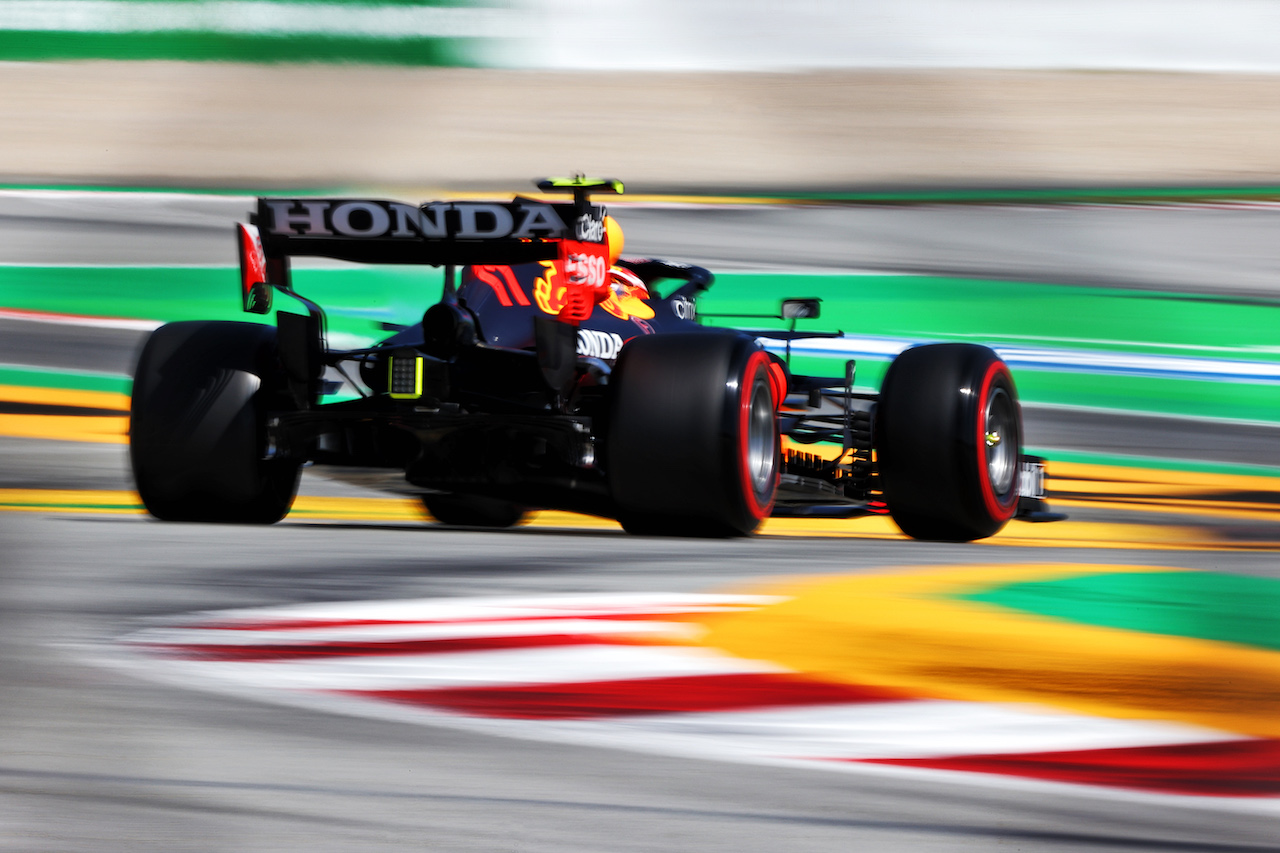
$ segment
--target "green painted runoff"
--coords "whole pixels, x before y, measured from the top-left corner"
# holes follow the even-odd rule
[[[704,319],[717,313],[776,314],[781,297],[822,297],[822,318],[799,326],[811,330],[844,330],[847,334],[919,339],[969,340],[987,343],[1280,362],[1280,303],[1253,303],[1180,294],[929,276],[771,273],[767,274],[723,273],[698,305]],[[240,318],[237,272],[231,267],[132,267],[0,266],[0,305],[10,308],[158,320]],[[356,267],[295,270],[295,288],[330,309],[334,319],[352,318],[354,322],[412,322],[439,296],[440,272],[429,267]],[[733,319],[719,323],[783,329],[783,321]]]
[[[896,337],[927,337],[1044,347],[1083,348],[1124,352],[1280,361],[1280,302],[1164,292],[935,276],[866,274],[718,273],[715,286],[699,301],[700,314],[729,313],[776,314],[782,297],[822,297],[822,318],[799,328],[839,328],[851,334]],[[759,321],[762,328],[784,328],[783,321]]]
[[[130,377],[113,374],[66,370],[34,368],[14,365],[0,365],[0,385],[126,394],[130,394],[132,385]]]
[[[1200,571],[1126,572],[1083,575],[1058,580],[1023,582],[959,596],[961,600],[980,602],[1045,617],[1110,628],[1247,645],[1280,650],[1280,581],[1274,579]]]
[[[710,317],[716,314],[773,314],[784,296],[823,298],[823,316],[799,327],[808,330],[844,330],[847,334],[913,340],[962,340],[994,345],[1267,362],[1280,362],[1280,305],[1153,292],[926,276],[777,273],[757,274],[735,272],[720,275],[715,286],[700,299],[699,308],[707,322],[756,328],[782,328],[783,321]],[[270,322],[241,312],[238,275],[233,267],[134,267],[0,266],[0,305],[16,309],[155,320],[222,319]],[[1088,373],[1082,370],[1015,369],[1015,379],[1025,402],[1280,423],[1280,398],[1274,383]],[[294,269],[296,290],[327,308],[330,342],[337,347],[364,347],[386,336],[385,324],[413,324],[440,295],[441,272],[430,267],[356,266]],[[842,375],[841,357],[796,357],[793,367],[800,373]],[[858,386],[878,388],[888,357],[859,359]],[[289,311],[293,300],[278,295],[275,306]]]

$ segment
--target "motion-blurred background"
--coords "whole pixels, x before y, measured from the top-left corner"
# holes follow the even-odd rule
[[[639,188],[819,189],[895,185],[1258,183],[1280,176],[1280,78],[1280,6],[1265,0],[901,0],[701,0],[518,0],[451,4],[397,0],[8,0],[0,5],[0,59],[39,61],[0,66],[0,176],[10,179],[205,186],[375,184],[402,187],[509,187],[550,170],[616,174]]]
[[[1277,850],[1280,545],[1280,0],[519,0],[446,4],[405,0],[0,0],[0,851],[392,850],[671,851],[992,850]],[[1030,447],[1049,457],[1050,501],[1072,520],[1044,526],[1015,521],[990,542],[905,542],[887,518],[773,525],[748,541],[627,537],[611,521],[555,514],[515,531],[471,531],[428,523],[419,505],[305,474],[295,511],[276,527],[165,524],[146,519],[132,485],[126,439],[132,367],[148,331],[175,319],[241,319],[232,228],[262,192],[370,193],[411,200],[530,191],[532,178],[576,172],[620,178],[627,252],[704,264],[718,275],[699,312],[770,314],[783,296],[823,298],[819,327],[847,332],[795,356],[805,370],[837,376],[856,357],[859,385],[874,388],[896,352],[926,340],[992,344],[1014,370]],[[439,291],[438,271],[298,264],[298,289],[325,306],[334,344],[358,347],[419,316]],[[743,615],[698,629],[702,606]],[[660,648],[641,648],[640,622],[661,628]],[[754,620],[762,587],[779,607]]]

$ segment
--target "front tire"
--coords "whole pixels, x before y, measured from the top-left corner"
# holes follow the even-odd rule
[[[706,331],[636,338],[625,345],[611,379],[613,394],[607,445],[608,476],[620,523],[629,533],[693,536],[737,536],[751,534],[771,512],[780,474],[780,445],[769,357],[753,338],[727,330]]]
[[[902,531],[913,538],[946,541],[969,541],[994,535],[1014,516],[1018,505],[1022,430],[1020,412],[1012,376],[1003,361],[989,348],[968,344],[936,344],[907,349],[892,362],[884,380],[877,409],[876,444],[880,482],[890,514]]]
[[[301,463],[282,459],[264,459],[267,409],[285,404],[274,327],[241,322],[179,322],[160,327],[146,341],[135,372],[131,409],[130,456],[136,487],[148,511],[160,520],[268,524],[279,521],[290,510],[297,488]]]

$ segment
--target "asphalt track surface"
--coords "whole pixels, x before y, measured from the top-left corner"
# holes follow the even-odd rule
[[[198,610],[335,601],[553,593],[696,592],[741,588],[789,574],[876,573],[903,566],[1068,562],[1195,568],[1276,577],[1272,550],[1033,548],[773,536],[732,542],[632,538],[610,530],[539,529],[479,533],[388,522],[286,523],[269,529],[158,524],[134,515],[0,513],[0,850],[1278,850],[1275,813],[936,778],[833,774],[500,737],[266,704],[147,681],[103,663],[102,645],[155,618]],[[1201,255],[1159,224],[1164,211],[1076,209],[1026,213],[1048,219],[1104,217],[1089,247],[1054,243],[1058,229],[1046,227],[1038,246],[988,220],[988,242],[998,244],[961,258],[967,232],[987,233],[978,223],[1007,209],[931,212],[940,218],[923,238],[901,209],[840,211],[867,220],[893,239],[898,255],[869,239],[866,252],[831,247],[815,264],[826,268],[883,263],[1048,280],[1226,290],[1270,297],[1277,292],[1262,273],[1268,218],[1245,211],[1184,211],[1178,226],[1203,235]],[[63,203],[41,225],[0,241],[0,260],[12,263],[227,263],[226,201],[172,201],[185,218],[123,204],[115,212]],[[744,264],[792,263],[815,236],[792,220],[810,211],[749,211],[772,238],[766,243],[739,235],[741,222],[716,211],[679,211],[687,227],[661,224],[666,211],[640,211],[627,233],[634,251],[700,260],[691,249],[703,244]],[[0,438],[0,488],[129,489],[127,461],[120,445]],[[138,342],[136,333],[7,322],[0,328],[0,362],[126,370]],[[1269,429],[1210,427],[1168,420],[1162,442],[1171,455],[1208,459],[1228,448],[1251,461],[1274,460]],[[1052,418],[1033,413],[1030,440],[1052,447],[1092,430],[1096,450],[1122,451],[1154,442],[1151,422],[1074,414],[1069,430],[1050,434]],[[350,494],[347,487],[308,477],[304,489],[317,494]],[[1165,247],[1187,253],[1180,278],[1162,279],[1171,262]],[[1254,251],[1225,250],[1255,237]],[[1084,510],[1085,520],[1107,520],[1100,510]]]

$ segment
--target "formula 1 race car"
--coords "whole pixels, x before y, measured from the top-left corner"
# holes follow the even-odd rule
[[[823,336],[791,330],[756,333],[699,325],[695,300],[714,280],[703,268],[660,260],[620,258],[622,231],[590,195],[623,191],[617,181],[572,178],[539,182],[542,192],[572,194],[562,203],[519,197],[504,203],[461,201],[415,205],[367,199],[261,198],[249,224],[237,225],[244,310],[265,315],[280,295],[301,311],[277,310],[275,322],[180,322],[163,326],[149,337],[137,366],[132,397],[131,460],[138,490],[150,514],[168,520],[273,524],[289,512],[303,463],[322,465],[420,497],[431,515],[448,524],[503,527],[517,523],[529,508],[559,509],[614,518],[631,534],[748,535],[769,515],[843,517],[888,512],[903,531],[916,538],[961,541],[991,536],[1016,515],[1045,519],[1042,460],[1021,454],[1021,417],[1012,376],[992,349],[970,344],[931,344],[907,349],[892,362],[879,394],[854,392],[854,362],[836,377],[796,375],[774,350],[797,338]],[[443,293],[418,322],[363,350],[332,350],[326,344],[325,313],[291,286],[290,257],[444,267]],[[817,316],[817,299],[783,300],[779,317],[792,320]],[[333,401],[337,375],[360,393]]]

